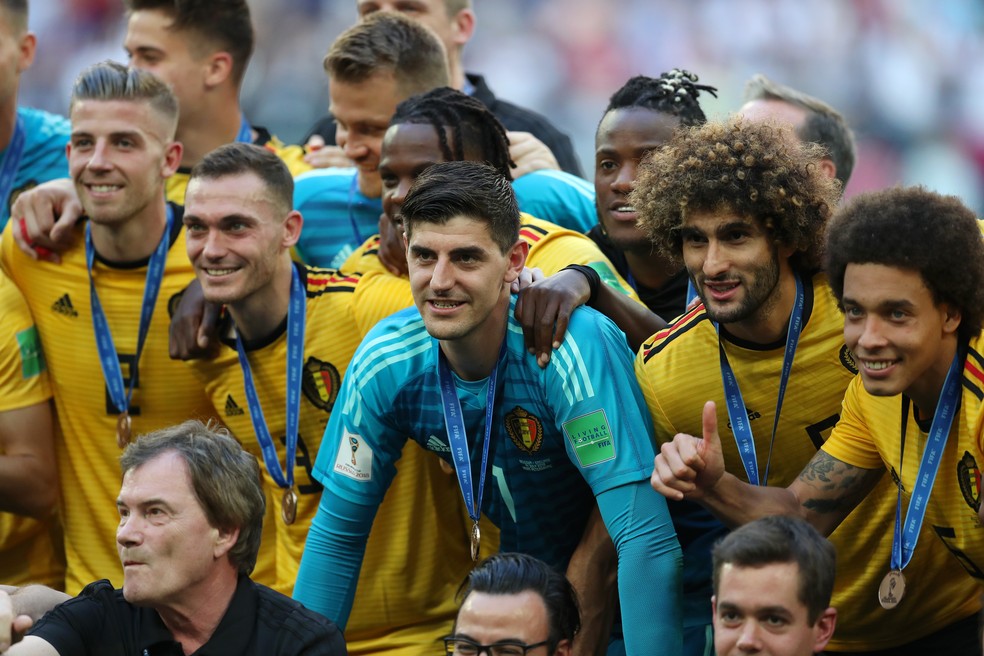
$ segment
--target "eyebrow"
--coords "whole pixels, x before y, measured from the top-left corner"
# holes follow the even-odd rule
[[[717,605],[718,610],[733,611],[739,611],[746,615],[753,614],[757,615],[764,614],[774,614],[786,616],[793,616],[788,608],[779,605],[756,607],[746,609],[734,603],[725,601],[721,601]]]
[[[133,505],[133,507],[146,507],[155,505],[164,507],[169,510],[173,510],[172,506],[165,500],[161,498],[151,498],[139,502]],[[131,507],[131,506],[118,497],[116,504],[118,508],[125,507]]]
[[[903,310],[911,310],[915,308],[914,303],[907,299],[889,299],[879,303],[874,309],[881,311],[888,311],[900,309]],[[843,297],[842,305],[864,306],[863,304],[848,296]]]

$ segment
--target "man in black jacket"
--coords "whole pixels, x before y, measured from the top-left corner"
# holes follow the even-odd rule
[[[470,0],[416,0],[412,3],[389,0],[357,0],[357,9],[360,19],[379,11],[397,11],[421,22],[437,34],[447,50],[452,87],[473,96],[484,103],[510,132],[511,154],[513,159],[523,168],[522,155],[540,146],[539,142],[551,151],[560,169],[578,176],[582,175],[570,138],[558,130],[545,116],[495,97],[482,75],[463,71],[462,50],[474,32],[476,19]],[[335,144],[335,125],[332,115],[326,115],[313,126],[306,139],[311,144]],[[318,156],[321,162],[331,165],[348,165],[343,158],[337,164],[323,148]],[[343,157],[339,150],[336,155]]]

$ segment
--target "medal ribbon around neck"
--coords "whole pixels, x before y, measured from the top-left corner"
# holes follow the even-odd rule
[[[471,471],[470,451],[460,404],[453,375],[443,352],[438,346],[438,369],[445,423],[453,462],[459,485],[469,517],[476,526],[479,522],[489,457],[498,369],[504,358],[506,350],[506,342],[504,337],[496,364],[488,380],[484,433],[482,448],[481,467],[478,488],[474,489]]]
[[[99,299],[92,273],[95,257],[95,253],[91,233],[91,222],[86,224],[85,237],[85,250],[90,289],[90,296],[92,320],[100,362],[110,399],[118,413],[127,413],[137,377],[132,374],[125,390],[118,356],[104,311]],[[164,273],[174,218],[172,206],[167,204],[166,225],[160,241],[148,262],[143,299],[141,308],[135,361],[139,362],[156,303]]]
[[[26,135],[21,118],[18,115],[14,131],[9,144],[4,154],[0,170],[0,202],[3,208],[9,207],[9,197],[13,187],[25,147]]]
[[[787,384],[802,329],[805,298],[803,284],[799,275],[795,275],[796,293],[794,305],[789,320],[783,363],[765,473],[760,484],[755,443],[746,408],[736,378],[728,360],[720,334],[720,324],[713,322],[718,334],[720,365],[729,418],[736,443],[749,483],[753,485],[767,485],[772,452]]]
[[[236,138],[236,142],[249,144],[253,142],[252,131],[251,125],[244,116],[241,116],[241,125]]]
[[[902,497],[901,475],[903,464],[906,431],[908,420],[909,398],[903,397],[898,493],[890,569],[900,571],[906,567],[914,553],[932,489],[939,469],[941,459],[960,400],[960,383],[963,359],[959,349],[951,364],[940,395],[914,485],[904,524],[901,517]]]
[[[243,377],[250,416],[256,436],[261,448],[266,469],[279,487],[291,491],[294,484],[294,469],[298,436],[306,312],[306,294],[297,269],[293,264],[287,322],[286,397],[286,473],[282,471],[275,445],[266,423],[256,391],[247,354],[238,330],[236,336],[236,346]]]

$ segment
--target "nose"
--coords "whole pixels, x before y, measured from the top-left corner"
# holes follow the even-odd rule
[[[706,277],[712,278],[720,275],[727,271],[729,267],[726,250],[720,244],[717,240],[712,238],[708,240],[705,250],[704,260],[702,266],[702,270]]]
[[[124,547],[132,547],[142,542],[142,533],[139,527],[139,518],[132,514],[125,517],[121,517],[116,536],[118,544]]]
[[[103,140],[98,140],[93,148],[92,153],[86,165],[89,170],[103,171],[111,169],[112,165],[107,152],[107,143]]]
[[[630,193],[634,187],[636,176],[637,162],[633,161],[627,161],[621,165],[616,175],[611,184],[611,190],[624,194]]]
[[[762,647],[759,637],[759,628],[756,622],[746,622],[742,625],[736,645],[737,649],[744,653],[757,653],[761,651]]]
[[[223,236],[220,230],[208,230],[203,240],[201,251],[202,256],[208,260],[217,260],[222,258],[225,254],[227,250],[224,241]]]
[[[870,314],[865,317],[857,345],[866,350],[875,350],[885,345],[886,341],[885,336],[882,329],[883,327],[879,317]]]
[[[364,157],[367,153],[367,147],[359,137],[347,129],[339,127],[336,132],[336,142],[343,150],[345,156],[354,161]]]
[[[447,258],[440,257],[433,268],[430,283],[431,290],[437,292],[445,292],[451,289],[454,285],[453,265]]]

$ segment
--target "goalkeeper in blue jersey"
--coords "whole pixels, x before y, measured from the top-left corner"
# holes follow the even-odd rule
[[[585,529],[596,502],[618,554],[618,574],[627,654],[680,653],[680,550],[664,500],[648,486],[653,457],[650,419],[632,372],[632,357],[622,333],[604,316],[588,308],[574,311],[567,337],[544,370],[527,351],[520,326],[514,319],[510,285],[523,268],[528,246],[518,238],[519,213],[510,183],[491,167],[473,162],[448,162],[432,166],[417,178],[403,205],[411,286],[416,306],[393,316],[374,327],[355,355],[332,413],[314,471],[327,489],[309,535],[294,596],[344,626],[350,608],[368,533],[408,437],[451,463],[459,493],[473,523],[471,533],[458,528],[444,539],[470,541],[476,556],[482,542],[477,519],[481,511],[500,529],[500,550],[530,553],[567,573],[576,586],[601,565],[584,556],[597,532]]]

